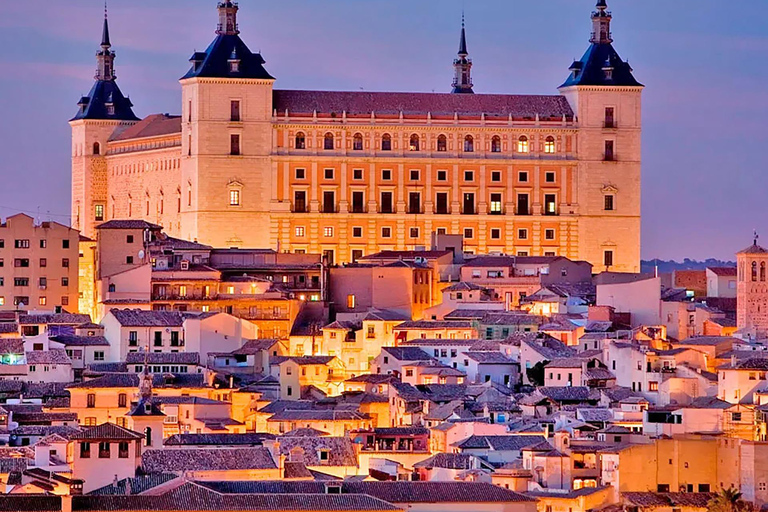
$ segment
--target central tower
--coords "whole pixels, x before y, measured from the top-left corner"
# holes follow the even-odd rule
[[[180,80],[182,87],[182,174],[181,236],[218,247],[269,247],[268,215],[272,188],[272,168],[269,157],[272,151],[272,90],[274,79],[264,68],[265,61],[260,54],[252,52],[241,39],[237,21],[238,4],[228,0],[217,3],[218,21],[215,38],[205,51],[192,54],[190,71]],[[264,226],[263,231],[252,226]]]

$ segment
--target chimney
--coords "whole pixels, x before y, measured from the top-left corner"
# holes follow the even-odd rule
[[[273,440],[266,440],[262,441],[262,446],[268,450],[274,462],[280,471],[281,476],[284,465],[284,458],[280,454],[280,445],[279,440],[275,439]]]
[[[61,512],[72,512],[73,509],[72,502],[73,499],[71,495],[64,495],[60,497],[61,499]]]
[[[731,366],[732,368],[736,366],[736,356],[737,355],[733,354],[731,356]]]

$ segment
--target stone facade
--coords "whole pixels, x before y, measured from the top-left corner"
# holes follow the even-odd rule
[[[737,254],[737,329],[752,338],[765,338],[768,334],[768,278],[766,274],[768,265],[768,251],[757,244],[757,238],[755,243]]]
[[[197,72],[197,57],[203,70],[214,56],[217,39],[210,54],[195,54],[193,68],[182,81],[182,117],[152,116],[142,121],[73,120],[73,219],[88,237],[97,223],[91,212],[100,203],[106,220],[132,218],[161,224],[168,234],[218,247],[259,247],[324,254],[334,263],[344,263],[381,250],[408,250],[428,245],[432,232],[464,235],[465,250],[472,253],[496,252],[517,255],[559,255],[592,263],[597,270],[639,272],[640,248],[641,84],[611,80],[599,85],[571,78],[560,89],[561,96],[520,96],[455,94],[340,93],[273,90],[274,81],[265,71],[256,78],[242,78],[236,73],[207,76]],[[237,45],[226,62],[235,67],[245,50]],[[105,155],[87,153],[98,141]],[[610,46],[610,41],[593,41],[593,45]],[[220,37],[238,37],[236,30]]]

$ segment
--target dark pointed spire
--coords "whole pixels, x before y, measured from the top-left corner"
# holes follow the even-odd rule
[[[468,59],[468,54],[466,38],[465,19],[464,13],[462,11],[462,24],[458,57],[454,62],[455,74],[452,86],[452,93],[473,94],[473,85],[471,77],[472,60]]]
[[[102,38],[101,46],[104,48],[108,48],[111,47],[109,32],[107,3],[105,1],[104,10],[104,18]]]

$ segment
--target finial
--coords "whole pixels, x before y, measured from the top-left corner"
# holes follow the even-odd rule
[[[756,246],[758,245],[759,235],[757,230],[754,230],[754,246]]]
[[[108,12],[107,3],[105,0],[104,9],[104,18],[102,38],[101,46],[105,48],[109,48],[111,46],[110,39],[108,23]]]

